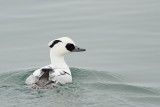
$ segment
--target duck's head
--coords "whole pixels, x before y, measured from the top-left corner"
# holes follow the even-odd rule
[[[53,53],[56,55],[61,55],[59,56],[66,54],[66,53],[75,52],[79,52],[86,51],[86,49],[79,48],[78,45],[77,47],[75,43],[71,38],[67,37],[64,37],[60,38],[53,40],[51,42],[50,41],[48,45]]]

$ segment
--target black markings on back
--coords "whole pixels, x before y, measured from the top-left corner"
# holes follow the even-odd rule
[[[51,48],[56,44],[60,42],[63,42],[59,40],[57,40],[53,41],[53,42],[49,47]]]
[[[69,43],[66,45],[66,49],[69,51],[73,51],[75,48],[75,46],[73,44]]]
[[[49,78],[49,74],[50,72],[54,72],[55,71],[51,68],[43,68],[40,70],[43,70],[41,71],[45,73],[39,78],[40,79],[36,82],[36,86],[37,85],[41,87],[45,87],[45,86],[50,84],[53,83],[54,83],[54,81],[50,81]]]
[[[51,68],[42,68],[42,71],[45,72],[53,71],[53,69]]]

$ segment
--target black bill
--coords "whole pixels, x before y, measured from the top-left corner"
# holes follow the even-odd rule
[[[71,52],[79,52],[86,51],[86,49],[78,48],[80,47],[75,46],[75,49]]]

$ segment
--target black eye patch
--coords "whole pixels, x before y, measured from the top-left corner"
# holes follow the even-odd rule
[[[75,46],[73,44],[69,43],[66,45],[66,49],[69,51],[73,51],[75,48]]]
[[[51,48],[56,44],[63,41],[58,40],[55,40],[49,47]]]

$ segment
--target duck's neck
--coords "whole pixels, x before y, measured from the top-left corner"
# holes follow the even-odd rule
[[[53,54],[55,53],[51,51],[50,54],[51,64],[54,68],[63,69],[69,69],[69,68],[64,59],[64,55],[59,55]]]

